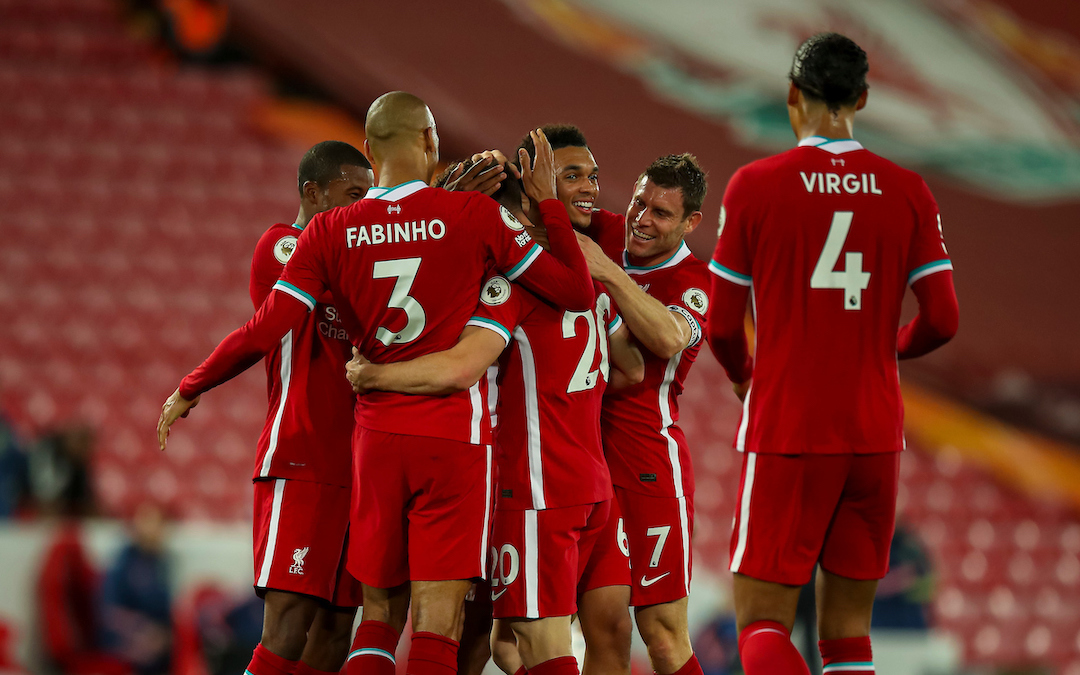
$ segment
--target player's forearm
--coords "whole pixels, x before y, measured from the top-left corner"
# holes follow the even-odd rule
[[[683,318],[676,315],[659,301],[646,293],[633,279],[622,270],[616,269],[603,282],[619,309],[619,313],[629,329],[640,344],[657,356],[668,360],[687,346],[691,338],[690,329]]]
[[[202,364],[183,379],[179,388],[181,397],[190,400],[240,374],[259,361],[279,344],[283,336],[306,316],[307,308],[298,301],[290,297],[283,297],[281,293],[272,293],[248,323],[228,335]]]
[[[610,347],[611,361],[616,370],[612,372],[611,382],[614,383],[619,375],[620,386],[628,386],[643,381],[645,373],[645,365],[642,353],[630,340],[629,331],[624,324],[610,339]]]
[[[910,322],[899,330],[897,342],[897,359],[909,359],[924,355],[940,347],[950,341],[958,329],[959,311],[951,271],[942,271],[919,280],[911,287],[918,301],[920,309],[919,314]]]
[[[557,200],[549,199],[539,203],[541,219],[546,229],[550,255],[542,254],[518,280],[532,291],[561,307],[574,311],[586,311],[591,309],[595,297],[592,279],[563,204]]]
[[[707,336],[710,347],[731,381],[739,385],[751,379],[753,371],[753,360],[750,354],[745,328],[746,305],[749,291],[747,287],[736,285],[715,276],[711,283],[711,304],[708,311],[707,324]]]
[[[411,361],[364,366],[359,385],[366,390],[376,390],[421,395],[446,395],[466,390],[475,384],[485,372],[487,366],[480,367],[467,363],[455,357],[452,350],[421,357]]]

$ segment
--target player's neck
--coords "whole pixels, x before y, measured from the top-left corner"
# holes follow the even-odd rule
[[[302,229],[307,225],[311,218],[315,214],[308,215],[304,205],[302,203],[297,214],[294,223]]]
[[[823,106],[820,110],[808,115],[799,128],[798,139],[800,141],[816,136],[831,139],[853,139],[854,111],[850,113],[843,109],[837,112],[832,112]]]
[[[427,183],[431,175],[425,162],[421,163],[407,159],[386,161],[380,164],[378,187],[391,187],[418,180]]]

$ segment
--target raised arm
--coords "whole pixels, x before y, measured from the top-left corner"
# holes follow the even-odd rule
[[[445,395],[469,389],[483,376],[487,368],[497,359],[507,343],[505,338],[497,332],[481,327],[467,326],[463,331],[456,345],[450,349],[427,355],[408,361],[385,364],[373,364],[368,361],[354,348],[353,353],[354,357],[346,366],[347,377],[357,394],[375,390],[424,395]]]
[[[913,320],[899,330],[897,355],[899,359],[909,359],[924,355],[947,343],[955,334],[958,328],[959,312],[957,299],[954,288],[952,271],[947,270],[932,274],[917,280],[911,286],[919,305],[919,313]]]
[[[505,270],[509,279],[518,282],[538,295],[561,307],[574,311],[586,311],[591,309],[595,298],[593,285],[585,259],[577,243],[577,239],[564,206],[556,197],[554,161],[554,154],[550,144],[540,129],[531,132],[536,150],[536,159],[533,163],[524,149],[519,151],[523,188],[530,199],[539,204],[540,218],[546,229],[549,253],[536,246],[515,270]]]

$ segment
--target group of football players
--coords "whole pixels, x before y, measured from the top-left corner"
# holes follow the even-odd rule
[[[338,672],[392,675],[399,638],[411,613],[413,630],[406,672],[415,675],[476,674],[491,657],[507,675],[628,674],[632,615],[657,674],[701,675],[686,623],[692,561],[694,478],[677,402],[702,343],[708,340],[745,406],[735,445],[744,457],[730,559],[743,665],[746,673],[806,673],[808,668],[789,640],[798,591],[818,565],[820,648],[826,672],[873,673],[868,626],[876,582],[887,572],[903,434],[896,359],[926,354],[956,333],[957,305],[936,204],[920,177],[868,152],[852,137],[854,114],[866,104],[867,55],[847,37],[829,33],[810,37],[794,57],[788,106],[799,147],[744,167],[731,178],[724,196],[717,249],[709,266],[695,258],[683,239],[700,225],[707,176],[690,153],[659,157],[640,173],[624,217],[598,208],[598,165],[581,130],[565,124],[531,130],[512,158],[491,150],[453,164],[436,179],[440,145],[433,115],[421,99],[404,92],[385,93],[368,109],[363,152],[337,140],[317,144],[300,161],[300,208],[294,223],[271,226],[255,247],[250,292],[257,313],[184,380],[164,405],[157,432],[163,450],[171,424],[188,413],[202,394],[265,358],[270,404],[255,463],[254,587],[265,599],[264,632],[248,668],[249,675]],[[901,298],[909,284],[919,300],[920,315],[898,331]],[[577,617],[587,646],[581,670],[572,652],[571,621]],[[755,352],[751,357],[744,325],[748,299],[753,307]],[[352,634],[356,606],[363,604],[362,622]]]

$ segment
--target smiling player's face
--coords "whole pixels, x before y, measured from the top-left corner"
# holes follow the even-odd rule
[[[342,165],[340,176],[330,181],[325,190],[321,191],[319,198],[319,211],[324,211],[343,206],[347,206],[363,198],[373,184],[373,172],[369,169],[353,165]]]
[[[554,150],[556,174],[556,189],[558,199],[563,202],[573,226],[578,229],[588,228],[591,223],[592,210],[599,194],[598,167],[589,149],[581,146],[570,146]]]
[[[678,248],[684,236],[693,230],[700,219],[700,211],[684,216],[683,190],[678,187],[662,188],[645,177],[639,181],[626,213],[627,230],[626,235],[626,250],[629,255],[643,265],[650,265],[660,261]]]

